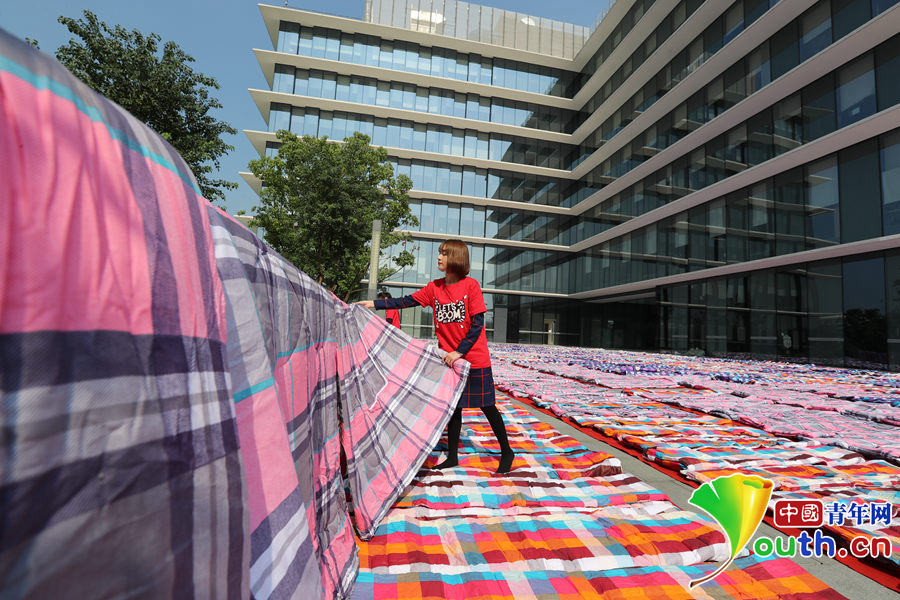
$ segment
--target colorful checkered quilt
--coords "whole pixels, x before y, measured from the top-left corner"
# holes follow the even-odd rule
[[[442,573],[420,572],[397,574],[382,574],[367,570],[361,571],[354,589],[354,600],[403,600],[414,599],[437,600],[469,600],[474,598],[496,600],[582,600],[586,598],[605,600],[841,600],[845,598],[787,559],[761,561],[753,557],[739,558],[718,578],[697,588],[688,589],[689,582],[715,571],[716,565],[711,563],[689,566],[660,566],[613,569],[597,572],[548,570],[514,571],[497,570],[468,572],[452,575]]]

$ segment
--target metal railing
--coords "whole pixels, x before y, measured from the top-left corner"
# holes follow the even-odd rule
[[[598,27],[601,22],[609,12],[614,4],[615,4],[616,0],[605,0],[605,6],[601,10],[599,14],[591,27],[591,33]]]

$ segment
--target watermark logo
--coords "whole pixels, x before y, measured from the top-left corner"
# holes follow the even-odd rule
[[[825,503],[817,499],[800,499],[796,500],[777,500],[773,507],[774,525],[782,529],[800,528],[799,534],[773,538],[761,536],[754,541],[752,551],[759,556],[801,557],[890,557],[893,550],[891,538],[871,535],[860,535],[850,538],[846,547],[839,547],[838,540],[822,532],[818,527],[853,527],[857,529],[875,529],[881,526],[891,526],[895,506],[888,502],[835,502]],[[729,541],[731,556],[711,574],[690,582],[690,588],[715,578],[730,565],[756,532],[767,510],[774,486],[772,480],[741,474],[717,477],[694,490],[689,500],[690,504],[705,511],[719,524]],[[812,536],[806,529],[815,529]]]
[[[689,500],[691,504],[705,511],[719,524],[729,541],[731,552],[730,557],[711,574],[699,579],[691,581],[689,587],[692,588],[716,577],[729,566],[755,533],[765,514],[775,484],[770,480],[755,476],[734,474],[727,476],[722,476],[695,489]]]
[[[775,526],[782,528],[816,528],[822,526],[852,526],[856,528],[874,528],[891,525],[893,504],[886,502],[836,502],[824,503],[819,499],[807,500],[779,500],[774,503],[773,512]],[[856,558],[873,557],[889,557],[892,552],[891,538],[866,535],[860,535],[850,538],[847,547],[839,547],[836,539],[817,530],[811,535],[805,530],[794,536],[771,538],[762,535],[754,541],[753,552],[764,558],[773,554],[782,557],[832,557],[845,558],[851,555]]]

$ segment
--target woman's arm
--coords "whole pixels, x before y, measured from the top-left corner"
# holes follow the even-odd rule
[[[399,298],[392,298],[373,301],[375,310],[395,309],[410,308],[408,307],[419,306],[419,303],[410,295]]]
[[[473,346],[478,339],[481,333],[484,329],[484,313],[479,313],[471,316],[471,325],[469,330],[465,337],[460,342],[456,350],[459,354],[464,356]]]

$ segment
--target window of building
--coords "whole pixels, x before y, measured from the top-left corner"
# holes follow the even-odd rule
[[[805,61],[824,49],[832,43],[831,18],[831,7],[829,2],[819,2],[800,16],[800,38],[799,49],[801,62]]]
[[[894,251],[887,253],[885,260],[885,277],[887,316],[887,345],[889,365],[892,370],[900,370],[900,252]]]
[[[875,61],[876,79],[878,94],[878,110],[884,110],[900,102],[900,33],[880,45],[875,50]]]
[[[807,287],[808,293],[807,299],[809,314],[809,356],[811,361],[823,364],[842,365],[844,354],[843,301],[842,268],[839,262],[812,263],[808,269]]]
[[[834,74],[828,74],[804,88],[801,93],[802,99],[803,129],[804,141],[809,142],[834,131],[836,126],[834,82]]]
[[[804,185],[802,168],[796,168],[778,175],[774,179],[775,216],[776,232],[776,251],[778,255],[802,251],[805,247],[805,235]]]
[[[799,46],[799,36],[798,31],[799,23],[795,20],[783,28],[771,38],[771,53],[772,57],[771,64],[772,69],[771,76],[773,80],[786,73],[798,65],[800,61]]]
[[[868,53],[837,71],[837,124],[838,128],[844,127],[875,113],[876,109],[875,76],[872,53]]]
[[[881,177],[881,189],[883,209],[883,235],[892,235],[900,233],[900,130],[893,131],[881,137],[880,163]]]
[[[833,155],[809,165],[806,172],[806,200],[807,208],[806,223],[807,243],[808,247],[813,248],[835,244],[840,242],[840,220],[837,155]]]
[[[870,0],[839,0],[833,3],[833,17],[834,39],[837,40],[843,37],[859,27],[870,19]]]
[[[851,361],[850,366],[871,367],[877,368],[888,364],[884,269],[884,258],[879,256],[874,258],[843,260],[843,295],[845,355]]]
[[[882,231],[882,214],[878,144],[876,138],[843,150],[839,154],[839,174],[841,227],[841,242],[846,243],[880,236]]]

